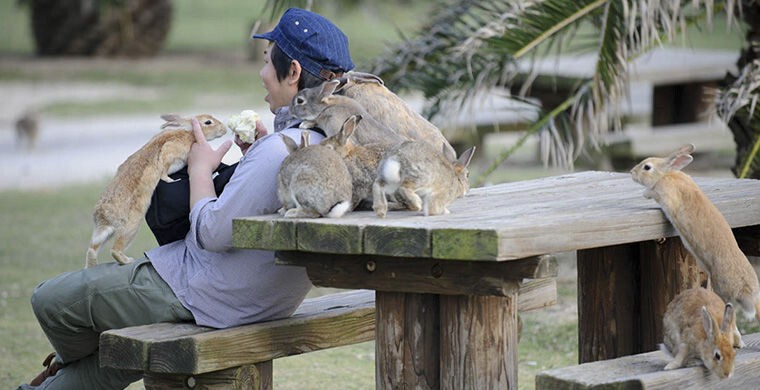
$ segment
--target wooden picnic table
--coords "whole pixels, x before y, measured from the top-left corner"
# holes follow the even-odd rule
[[[578,251],[579,348],[581,363],[653,350],[661,338],[661,316],[669,299],[683,289],[699,284],[699,271],[677,239],[661,239],[677,235],[654,201],[643,198],[643,187],[633,182],[629,174],[591,171],[472,189],[465,197],[450,204],[450,215],[425,217],[414,212],[391,212],[382,220],[369,211],[353,212],[339,219],[285,219],[275,214],[234,220],[233,242],[236,247],[276,250],[282,263],[305,266],[315,285],[376,290],[376,388],[517,388],[517,347],[516,294],[521,280],[541,274],[543,255],[567,251]],[[760,203],[755,200],[760,191],[760,181],[725,178],[696,178],[698,184],[723,213],[733,228],[760,225]]]

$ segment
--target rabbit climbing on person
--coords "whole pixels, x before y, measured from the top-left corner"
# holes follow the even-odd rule
[[[86,253],[85,269],[98,264],[97,258],[101,246],[111,238],[116,237],[110,253],[119,264],[131,263],[133,259],[123,252],[132,243],[142,220],[150,204],[151,197],[160,179],[169,182],[174,181],[168,176],[186,165],[188,155],[195,139],[192,129],[191,119],[174,114],[167,114],[160,117],[166,121],[161,127],[162,131],[155,135],[143,146],[127,158],[118,168],[114,177],[102,192],[93,212],[94,227],[89,247]],[[201,114],[196,117],[207,140],[218,138],[226,133],[226,126],[212,115]]]
[[[694,159],[691,155],[695,147],[688,143],[664,158],[652,157],[645,159],[631,170],[632,179],[646,188],[643,196],[655,200],[678,232],[685,247],[695,258],[700,267],[710,275],[713,289],[724,301],[738,303],[748,317],[754,316],[760,322],[760,284],[755,270],[739,247],[731,229],[725,218],[689,175],[680,171]],[[737,345],[743,345],[739,337]]]
[[[464,151],[458,159],[444,147],[440,150],[436,150],[424,141],[406,141],[388,150],[378,166],[377,177],[373,185],[373,208],[379,217],[384,218],[389,208],[385,195],[395,194],[396,198],[411,211],[422,211],[425,216],[432,215],[449,214],[447,206],[455,199],[465,195],[469,188],[467,168],[475,150],[474,146]]]
[[[337,152],[329,147],[321,144],[309,145],[309,131],[305,129],[302,133],[300,146],[287,136],[280,135],[290,154],[283,161],[277,176],[278,194],[282,207],[279,211],[285,218],[315,218],[322,217],[339,218],[352,209],[352,188],[351,177],[345,163]]]
[[[323,130],[328,137],[335,135],[350,116],[360,115],[363,119],[358,129],[354,132],[352,139],[356,145],[376,144],[374,143],[396,144],[405,140],[391,128],[392,123],[382,123],[372,118],[366,109],[354,99],[333,93],[340,82],[335,79],[325,82],[320,86],[304,89],[298,92],[292,101],[289,109],[291,114],[303,121],[299,127],[304,128],[318,128]]]
[[[669,303],[663,317],[663,343],[659,348],[674,359],[664,367],[665,371],[702,363],[709,370],[720,378],[729,378],[733,372],[735,356],[734,346],[735,342],[735,315],[732,305],[724,302],[718,295],[706,289],[699,287],[682,291]]]

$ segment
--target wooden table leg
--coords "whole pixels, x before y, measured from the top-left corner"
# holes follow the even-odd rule
[[[517,283],[514,283],[514,293],[507,297],[485,296],[441,296],[441,389],[517,389],[517,341]]]
[[[517,389],[517,297],[518,285],[515,281],[510,288],[514,292],[507,297],[419,294],[376,291],[376,360],[376,385],[378,389]]]
[[[376,291],[376,389],[439,389],[439,301],[437,295],[409,293]]]
[[[700,285],[699,271],[694,260],[682,246],[678,237],[659,242],[651,241],[578,251],[579,363],[609,359],[654,350],[662,338],[662,316],[667,305],[674,296],[685,289]]]

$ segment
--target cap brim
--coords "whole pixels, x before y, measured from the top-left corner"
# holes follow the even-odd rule
[[[274,30],[266,33],[260,34],[255,34],[250,38],[257,39],[265,39],[270,41],[274,41],[275,37]]]

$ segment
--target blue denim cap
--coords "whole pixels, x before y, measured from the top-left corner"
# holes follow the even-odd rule
[[[329,20],[318,14],[298,8],[290,8],[284,13],[279,22],[272,31],[262,34],[256,34],[251,37],[265,39],[273,42],[287,55],[300,63],[303,69],[316,76],[327,80],[332,79],[338,73],[348,72],[355,67],[350,58],[348,39],[345,34]]]

